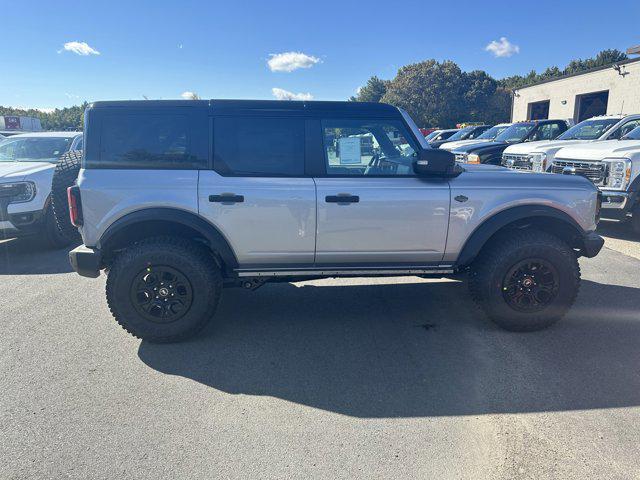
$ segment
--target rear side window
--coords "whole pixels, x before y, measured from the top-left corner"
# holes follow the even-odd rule
[[[99,161],[92,165],[87,159],[87,167],[100,168],[146,169],[184,169],[205,168],[191,151],[190,124],[189,114],[128,114],[110,113],[102,116],[100,124],[100,144]]]
[[[303,119],[270,117],[215,117],[214,122],[214,169],[222,175],[257,176],[304,176],[304,169],[305,128]]]

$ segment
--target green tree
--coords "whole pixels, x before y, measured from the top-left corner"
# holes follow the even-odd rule
[[[381,79],[376,76],[372,76],[363,87],[359,89],[356,96],[350,97],[349,101],[368,102],[380,102],[386,91],[389,82]]]
[[[466,83],[465,78],[458,65],[450,61],[438,62],[432,59],[400,68],[395,78],[389,82],[387,90],[381,101],[404,108],[420,126],[438,126],[447,127],[452,126],[463,119],[467,112],[464,98]]]

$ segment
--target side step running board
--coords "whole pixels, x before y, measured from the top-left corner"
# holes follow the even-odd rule
[[[286,276],[329,276],[352,275],[364,276],[369,275],[413,275],[436,274],[453,274],[454,270],[450,264],[436,267],[423,267],[417,266],[413,267],[365,268],[367,267],[353,268],[321,268],[299,269],[270,269],[250,270],[236,269],[235,272],[240,277],[263,277]]]

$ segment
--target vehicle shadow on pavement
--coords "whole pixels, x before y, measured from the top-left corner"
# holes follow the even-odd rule
[[[598,225],[597,232],[598,234],[617,239],[639,242],[640,240],[640,236],[633,231],[629,223],[624,223],[609,221],[601,221]]]
[[[217,318],[198,339],[181,344],[157,345],[141,342],[138,355],[150,367],[164,373],[186,377],[216,389],[235,394],[269,396],[341,414],[358,417],[412,417],[536,412],[640,406],[640,289],[584,281],[578,301],[568,318],[548,330],[526,334],[509,333],[494,326],[469,302],[466,285],[461,282],[339,286],[296,286],[289,284],[268,285],[255,292],[226,290]]]
[[[68,253],[73,247],[67,247],[55,250],[46,249],[30,238],[23,238],[4,241],[0,241],[0,275],[19,275],[68,273],[73,271],[69,262]]]

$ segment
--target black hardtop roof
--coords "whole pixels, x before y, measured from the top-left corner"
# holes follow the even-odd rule
[[[224,110],[268,110],[291,111],[320,111],[324,112],[339,111],[385,114],[398,114],[398,109],[391,105],[384,103],[360,102],[334,102],[312,101],[280,100],[114,100],[112,101],[94,102],[89,105],[90,108],[124,107],[129,108],[195,107],[202,108],[210,107],[213,111]]]
[[[220,111],[254,111],[267,110],[271,111],[324,112],[328,113],[337,112],[364,113],[382,115],[398,115],[398,109],[391,105],[382,103],[339,101],[294,101],[272,100],[214,100],[139,100],[117,101],[98,101],[90,104],[88,108],[108,108],[112,107],[127,108],[166,108],[181,107],[210,108],[213,112]]]

